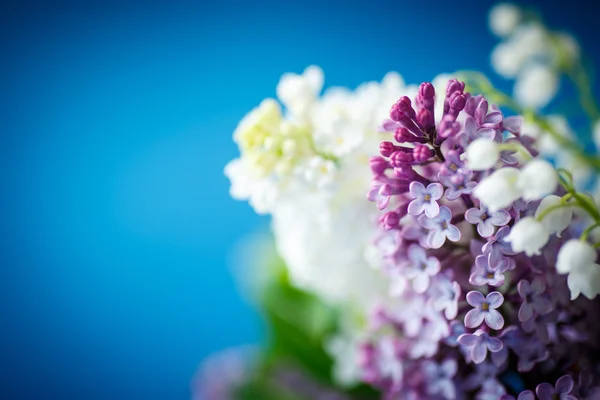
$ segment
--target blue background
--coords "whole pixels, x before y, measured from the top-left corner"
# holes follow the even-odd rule
[[[379,80],[388,70],[399,70],[407,81],[416,83],[442,73],[464,68],[478,69],[495,77],[489,67],[489,53],[497,40],[487,31],[487,1],[468,1],[458,5],[448,1],[342,2],[287,1],[183,3],[139,1],[39,2],[3,3],[0,10],[0,125],[0,267],[0,399],[188,399],[190,380],[199,362],[210,353],[228,346],[260,341],[261,327],[256,314],[237,292],[228,264],[233,244],[269,222],[254,215],[249,205],[230,199],[222,167],[238,153],[230,137],[239,119],[264,97],[273,96],[279,76],[286,71],[300,71],[312,62],[324,67],[327,85],[355,86],[365,80]],[[549,23],[575,32],[598,66],[597,10],[586,1],[538,2]]]

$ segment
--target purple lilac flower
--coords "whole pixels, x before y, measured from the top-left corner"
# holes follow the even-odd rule
[[[444,175],[440,173],[438,177],[442,184],[447,187],[445,195],[448,200],[453,200],[457,199],[464,194],[471,194],[477,183],[477,182],[471,180],[473,176],[472,171],[464,170],[458,173],[450,175]]]
[[[572,377],[565,375],[558,379],[555,386],[548,383],[543,383],[538,385],[536,389],[536,393],[539,399],[540,400],[577,400],[577,398],[570,394],[574,387],[574,383]]]
[[[423,374],[426,378],[427,384],[427,393],[430,395],[439,395],[446,399],[452,399],[456,398],[456,390],[453,378],[457,372],[457,361],[451,358],[448,358],[439,364],[430,360],[424,361],[422,365],[422,370]]]
[[[461,322],[457,320],[454,320],[449,323],[450,333],[448,336],[443,339],[445,344],[451,347],[457,347],[459,344],[458,339],[462,334],[466,333],[466,329]]]
[[[484,255],[476,256],[475,264],[468,282],[475,286],[479,286],[488,285],[496,287],[502,286],[505,280],[504,273],[508,268],[508,263],[501,263],[495,270],[490,267],[488,257]]]
[[[472,391],[482,386],[483,383],[490,379],[494,379],[498,374],[499,370],[496,366],[491,363],[485,361],[475,365],[476,366],[473,371],[467,375],[466,379],[463,381],[461,386],[468,391]]]
[[[376,202],[378,208],[381,210],[385,209],[388,205],[391,198],[392,192],[390,185],[374,180],[371,185],[371,188],[368,193],[367,198],[371,201]]]
[[[496,400],[506,393],[506,391],[501,383],[494,379],[489,379],[482,384],[482,389],[478,392],[476,396],[476,400]]]
[[[510,229],[508,226],[504,226],[497,231],[492,237],[488,238],[488,242],[484,244],[482,250],[484,254],[488,254],[489,260],[489,265],[493,268],[497,268],[503,261],[509,263],[508,269],[513,269],[515,263],[512,258],[506,256],[511,256],[516,254],[512,249],[510,243],[504,241],[505,237],[510,233]]]
[[[497,330],[501,329],[504,324],[504,319],[502,316],[496,309],[502,305],[504,298],[502,294],[496,291],[489,293],[486,297],[480,292],[476,291],[472,291],[466,294],[466,301],[475,308],[467,313],[465,317],[465,326],[469,328],[475,328],[481,325],[483,321],[491,328]]]
[[[535,400],[535,396],[533,392],[529,390],[528,390],[521,392],[518,396],[516,400]],[[504,395],[499,399],[502,400],[515,400],[514,396],[508,395]]]
[[[445,276],[438,276],[436,280],[434,280],[434,284],[431,291],[431,304],[434,310],[439,311],[444,310],[445,317],[449,320],[454,319],[458,313],[458,302],[461,292],[461,288],[458,282],[452,281]]]
[[[421,182],[413,181],[409,187],[409,193],[414,199],[408,204],[408,213],[412,215],[417,216],[425,212],[426,217],[433,218],[439,214],[439,206],[437,202],[441,197],[443,193],[443,188],[441,184],[437,183],[431,183],[426,188]]]
[[[419,246],[414,244],[409,247],[407,253],[408,257],[408,261],[404,267],[404,276],[412,281],[413,290],[418,293],[423,293],[429,287],[430,277],[435,276],[440,270],[440,264],[438,259],[434,257],[427,257],[425,250]]]
[[[465,219],[470,223],[474,225],[476,224],[478,233],[484,238],[492,236],[494,232],[494,226],[499,227],[507,225],[511,218],[509,213],[505,210],[499,210],[495,212],[491,212],[483,208],[471,208],[465,212]]]
[[[531,371],[536,364],[543,361],[547,360],[550,354],[548,350],[544,344],[540,341],[535,339],[530,339],[529,343],[523,345],[518,347],[518,351],[516,353],[519,359],[518,361],[517,368],[519,372],[526,372]]]
[[[458,342],[466,351],[472,361],[477,364],[482,363],[485,359],[487,355],[487,351],[494,352],[498,352],[503,348],[503,344],[501,340],[497,338],[489,336],[488,332],[478,329],[474,334],[467,333],[460,336],[459,335]]]
[[[591,400],[600,399],[600,386],[594,386],[592,373],[587,369],[580,371],[577,387],[577,392],[581,400]]]
[[[518,284],[518,292],[523,301],[518,313],[518,317],[521,322],[529,320],[534,314],[543,315],[549,313],[552,309],[552,304],[548,297],[544,295],[545,289],[545,285],[540,278],[535,278],[531,284],[526,280],[521,280]]]
[[[460,230],[455,225],[451,224],[452,213],[448,207],[442,206],[439,211],[439,215],[434,218],[429,218],[425,215],[421,215],[418,219],[420,225],[429,230],[427,239],[427,243],[430,248],[436,249],[442,247],[446,240],[447,239],[453,242],[456,242],[460,240],[461,236]]]

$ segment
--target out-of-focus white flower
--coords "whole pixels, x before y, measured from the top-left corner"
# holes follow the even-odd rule
[[[571,239],[564,244],[563,244],[558,253],[556,265],[557,271],[561,274],[566,274],[575,269],[584,268],[592,264],[596,261],[597,255],[596,251],[588,242],[578,239]]]
[[[573,216],[573,211],[571,207],[561,207],[550,212],[541,221],[546,227],[550,234],[556,233],[559,238],[562,232],[567,228],[571,221]],[[554,195],[549,195],[542,199],[542,200],[536,211],[535,216],[537,218],[548,209],[561,203],[561,197]]]
[[[545,107],[556,94],[558,90],[559,81],[557,72],[550,66],[545,64],[535,63],[527,66],[519,75],[514,86],[514,95],[516,100],[523,106],[538,109]]]
[[[595,122],[593,128],[593,140],[595,145],[598,152],[600,152],[600,120],[599,120]]]
[[[319,156],[314,156],[301,168],[304,173],[304,176],[309,185],[318,189],[323,189],[330,185],[334,182],[336,169],[335,163],[333,161],[325,159]]]
[[[510,205],[521,196],[521,192],[517,185],[517,181],[519,180],[520,172],[517,168],[507,167],[497,170],[482,180],[475,188],[473,193],[489,210],[493,212],[506,207]]]
[[[512,228],[509,234],[506,236],[505,240],[511,244],[513,251],[518,252],[525,252],[526,256],[539,255],[541,252],[541,248],[545,246],[549,239],[549,233],[544,224],[532,217],[526,217],[519,220]]]
[[[305,69],[302,74],[286,73],[281,77],[276,89],[277,96],[282,102],[293,117],[297,119],[302,120],[306,118],[310,110],[323,86],[323,71],[318,66],[312,65]]]
[[[544,160],[537,158],[527,163],[521,171],[517,181],[517,187],[520,189],[523,199],[530,200],[539,199],[555,191],[558,181],[557,173],[551,164]]]
[[[500,150],[497,142],[487,138],[478,138],[469,144],[466,150],[467,163],[470,169],[476,171],[481,171],[489,169],[495,166],[500,156]]]
[[[567,279],[568,286],[571,292],[571,299],[574,300],[581,294],[590,299],[592,299],[600,293],[600,265],[594,263],[583,266],[580,266],[571,270]]]
[[[504,37],[513,32],[520,22],[522,18],[522,13],[520,8],[513,4],[507,3],[501,3],[496,5],[490,10],[489,19],[489,25],[492,32],[499,37]]]

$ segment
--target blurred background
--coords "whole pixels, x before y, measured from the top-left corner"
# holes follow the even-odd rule
[[[319,64],[326,73],[326,86],[339,85],[353,87],[366,80],[380,80],[387,71],[398,70],[409,83],[419,83],[440,73],[469,68],[483,71],[501,88],[511,87],[492,72],[488,57],[497,40],[487,29],[488,1],[403,1],[220,1],[216,2],[94,1],[83,2],[29,1],[2,2],[0,13],[1,85],[0,194],[0,399],[189,399],[190,382],[199,363],[211,353],[230,346],[261,342],[260,316],[240,296],[231,272],[232,252],[241,239],[269,225],[267,219],[256,216],[248,204],[231,200],[222,167],[239,153],[231,137],[238,121],[264,98],[275,95],[276,82],[285,71],[301,72],[308,64]],[[600,65],[597,7],[587,0],[541,1],[527,3],[542,12],[549,26],[573,31],[596,65]]]

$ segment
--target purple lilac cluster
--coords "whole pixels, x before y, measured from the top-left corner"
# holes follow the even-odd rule
[[[408,97],[402,97],[391,108],[389,120],[384,121],[382,130],[393,133],[394,141],[383,141],[380,146],[381,155],[372,159],[370,164],[374,176],[368,198],[384,211],[380,219],[382,229],[377,244],[384,258],[384,269],[390,280],[390,293],[394,298],[375,312],[372,319],[370,339],[361,346],[363,379],[381,390],[391,399],[541,399],[600,399],[600,314],[597,302],[581,298],[570,302],[566,279],[555,271],[556,254],[561,244],[571,236],[565,231],[561,238],[554,236],[540,255],[530,257],[513,251],[509,243],[504,241],[515,221],[534,213],[540,201],[527,203],[520,199],[507,208],[492,212],[484,208],[472,194],[474,188],[490,171],[472,172],[463,160],[466,147],[475,139],[483,137],[499,142],[518,142],[530,150],[532,143],[520,135],[521,121],[520,117],[506,117],[482,97],[464,92],[465,84],[453,79],[447,83],[442,115],[438,123],[434,114],[435,90],[431,83],[420,85],[415,108]],[[519,167],[519,160],[508,150],[500,154],[500,164]]]

